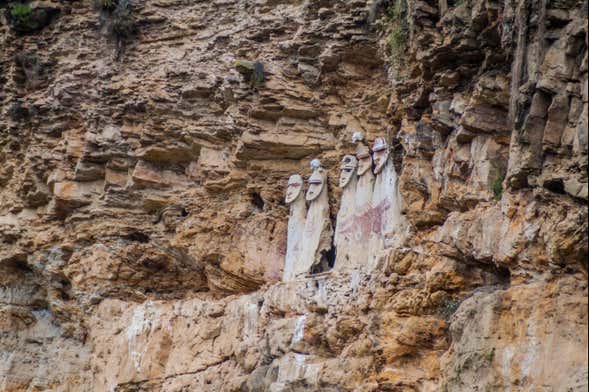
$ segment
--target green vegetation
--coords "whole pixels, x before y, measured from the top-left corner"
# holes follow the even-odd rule
[[[397,0],[393,2],[395,3],[391,6],[387,9],[387,13],[390,19],[395,21],[399,21],[403,16],[403,0]]]
[[[254,64],[253,75],[252,73],[251,82],[252,86],[257,87],[263,85],[265,82],[265,72],[264,67],[262,63],[258,61],[257,60]]]
[[[438,309],[438,314],[439,314],[446,319],[449,319],[458,309],[460,305],[460,301],[453,300],[451,299],[447,299],[442,303]]]
[[[95,5],[97,9],[101,10],[101,20],[107,37],[116,41],[116,53],[115,57],[119,58],[122,54],[127,42],[137,31],[135,20],[132,13],[131,0],[95,0]]]
[[[407,32],[400,26],[398,26],[393,28],[388,37],[387,43],[392,55],[399,57],[401,56],[406,48],[407,42]]]
[[[471,8],[471,4],[470,0],[456,0],[453,5],[453,7],[462,7],[460,6],[466,5],[466,8]]]
[[[116,0],[100,0],[100,6],[104,9],[106,9],[111,10],[115,8],[117,4]]]
[[[494,360],[495,354],[495,350],[493,347],[491,350],[486,353],[485,352],[484,358],[486,361],[491,362]]]
[[[136,28],[133,16],[132,15],[130,5],[128,0],[121,0],[116,7],[112,14],[113,23],[112,26],[113,32],[119,39],[128,38],[136,32]]]
[[[407,21],[407,0],[395,0],[388,4],[387,11],[389,29],[389,33],[387,39],[387,45],[391,58],[392,64],[398,68],[399,68],[404,64],[405,54],[408,48],[409,28]]]
[[[20,102],[16,102],[12,104],[8,110],[8,114],[11,119],[16,122],[24,121],[29,115],[29,111],[26,107],[22,106]]]
[[[235,63],[235,68],[238,72],[244,76],[245,80],[249,83],[251,87],[258,87],[264,84],[266,79],[264,67],[262,63],[258,61],[253,62],[246,60],[237,60]]]
[[[10,15],[12,20],[15,25],[22,29],[33,30],[39,27],[37,22],[32,18],[32,10],[30,5],[22,3],[16,3],[11,6]]]
[[[496,201],[500,201],[502,199],[504,191],[503,186],[504,179],[503,176],[498,176],[495,180],[492,185],[492,190]]]
[[[18,33],[23,35],[35,33],[39,31],[51,23],[54,17],[59,14],[60,10],[56,7],[53,7],[49,4],[40,6],[33,3],[22,1],[11,2],[5,14],[6,18],[11,29]]]

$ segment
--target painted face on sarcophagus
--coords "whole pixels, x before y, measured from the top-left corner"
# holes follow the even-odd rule
[[[359,177],[363,175],[370,170],[372,170],[372,166],[373,162],[372,157],[370,153],[370,149],[366,146],[361,144],[357,148],[357,152],[356,156],[358,161],[358,168],[357,172]]]
[[[308,182],[308,188],[306,196],[306,201],[313,201],[318,198],[321,194],[325,185],[325,170],[322,168],[317,168],[313,173]]]
[[[358,161],[355,156],[351,155],[346,155],[343,159],[340,167],[341,169],[339,186],[344,189],[350,182],[352,178],[356,175],[358,166]]]
[[[389,146],[384,138],[377,138],[373,145],[373,157],[375,165],[374,171],[375,175],[381,173],[387,162],[389,158],[390,154]]]
[[[289,179],[287,188],[286,193],[285,202],[287,205],[292,203],[298,198],[301,193],[303,189],[303,178],[299,175],[292,175]]]

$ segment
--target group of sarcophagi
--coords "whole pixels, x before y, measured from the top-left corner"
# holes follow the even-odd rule
[[[297,174],[290,177],[286,194],[286,204],[290,206],[287,243],[283,280],[288,281],[304,277],[315,272],[327,271],[333,263],[333,270],[343,270],[357,268],[374,268],[385,249],[394,246],[400,239],[407,226],[401,214],[400,198],[397,183],[397,176],[392,160],[390,147],[384,138],[376,138],[371,151],[360,132],[353,134],[353,141],[357,146],[355,155],[345,155],[341,163],[339,185],[343,190],[339,211],[337,216],[335,233],[331,224],[326,171],[318,160],[313,160],[311,164],[312,174],[308,180],[307,192],[303,192],[304,184],[303,177]],[[333,248],[335,248],[335,262],[333,262]]]

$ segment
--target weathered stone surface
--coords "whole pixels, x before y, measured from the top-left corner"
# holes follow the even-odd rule
[[[0,391],[356,391],[587,390],[587,6],[582,2],[396,1],[198,1],[130,1],[132,35],[116,36],[113,11],[97,9],[93,2],[29,1],[38,25],[21,32],[7,1],[0,1]],[[389,142],[410,233],[403,245],[384,250],[376,269],[368,270],[368,252],[374,178],[371,170],[357,180],[353,269],[322,274],[283,284],[289,209],[282,198],[289,174],[305,172],[310,158],[321,158],[329,181],[324,221],[341,228],[337,219],[342,193],[336,185],[342,156],[355,152],[350,137],[361,130],[368,144],[383,135]],[[263,65],[263,81],[235,66],[237,61]]]
[[[587,390],[587,353],[578,350],[579,345],[586,347],[588,338],[586,329],[587,311],[586,282],[571,278],[566,278],[555,282],[538,282],[505,290],[478,293],[464,302],[452,320],[451,328],[453,343],[443,360],[445,370],[441,390],[450,391],[468,389],[474,385],[484,385],[500,389],[510,388],[525,380],[526,389],[571,390]],[[533,297],[536,306],[529,307],[527,303]]]

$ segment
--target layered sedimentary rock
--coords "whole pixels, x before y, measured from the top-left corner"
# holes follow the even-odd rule
[[[424,2],[214,0],[209,2],[161,1],[134,2],[124,9],[71,1],[35,1],[14,14],[8,2],[1,2],[0,84],[0,390],[106,391],[308,391],[457,391],[488,390],[537,391],[587,391],[587,2],[492,2],[483,0]],[[329,219],[335,224],[342,192],[337,187],[341,157],[354,153],[352,134],[362,129],[368,145],[382,135],[389,141],[410,234],[403,243],[384,253],[376,270],[338,271],[282,284],[289,209],[282,200],[290,174],[308,174],[308,160],[320,157],[328,177]]]

